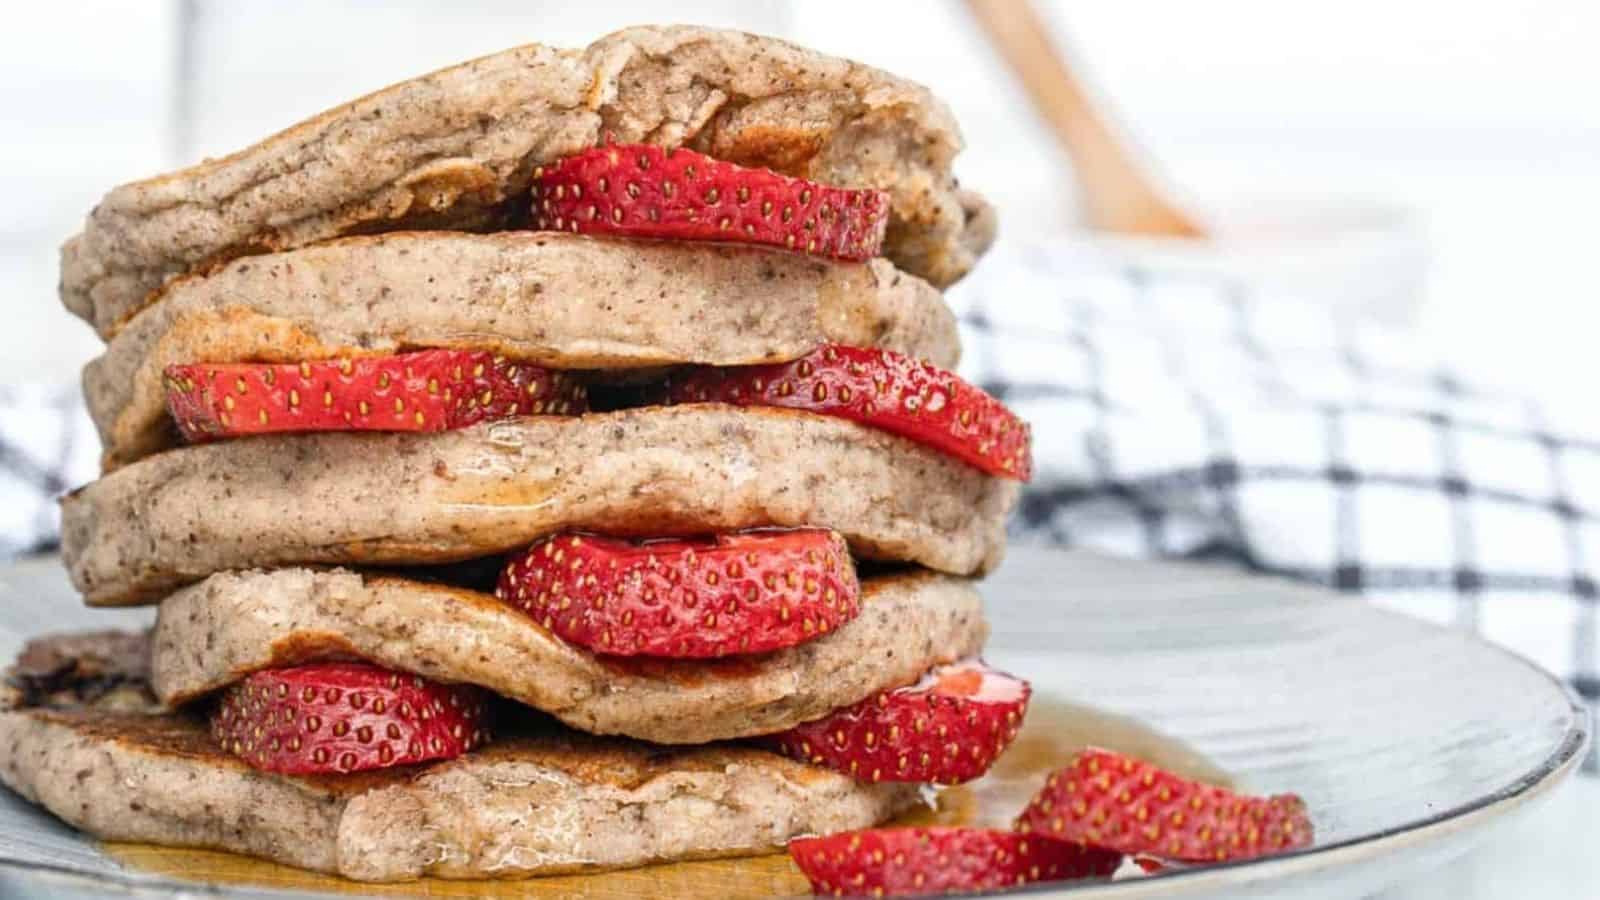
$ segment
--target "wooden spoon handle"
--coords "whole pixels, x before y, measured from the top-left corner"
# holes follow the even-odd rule
[[[1145,172],[1137,164],[1107,123],[1095,110],[1084,89],[1048,37],[1048,29],[1029,0],[966,0],[967,5],[993,44],[1023,84],[1037,112],[1045,119],[1074,163],[1080,181],[1087,218],[1092,225],[1103,230],[1141,234],[1192,237],[1203,236],[1202,228],[1163,197]]]

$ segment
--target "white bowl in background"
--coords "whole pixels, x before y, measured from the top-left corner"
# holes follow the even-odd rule
[[[1412,323],[1422,300],[1430,253],[1421,225],[1414,213],[1380,200],[1351,196],[1272,193],[1257,195],[1234,194],[1226,198],[1196,203],[1214,236],[1203,240],[1125,236],[1076,231],[1067,239],[1113,258],[1172,271],[1185,271],[1241,278],[1263,289],[1258,294],[1293,297],[1325,305],[1343,317],[1375,320],[1398,325]]]

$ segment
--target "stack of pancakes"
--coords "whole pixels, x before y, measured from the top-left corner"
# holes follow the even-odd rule
[[[930,671],[974,671],[988,631],[973,580],[998,564],[1027,449],[996,464],[987,441],[961,452],[862,416],[797,402],[747,402],[717,385],[839,360],[884,359],[944,386],[904,401],[929,411],[982,393],[944,374],[960,355],[954,322],[938,291],[965,273],[992,238],[992,216],[949,172],[962,140],[946,109],[923,88],[860,65],[751,35],[677,27],[628,29],[576,51],[529,45],[428,75],[333,109],[231,156],[111,191],[63,250],[62,300],[108,341],[83,383],[105,446],[105,475],[64,500],[64,557],[89,605],[160,604],[149,637],[78,635],[38,640],[12,669],[12,711],[0,715],[0,779],[77,827],[109,839],[221,848],[365,880],[522,875],[771,850],[795,836],[871,826],[920,803],[919,785],[797,749],[796,728],[929,686]],[[885,210],[874,234],[847,236],[831,254],[711,221],[709,240],[604,227],[609,207],[563,217],[549,178],[567,160],[610,151],[627,166],[643,145],[733,164]],[[831,580],[789,575],[727,600],[733,632],[679,655],[561,615],[567,607],[532,595],[528,573],[566,551],[671,565],[768,566],[763,550],[728,547],[785,548]],[[333,671],[387,673],[368,696],[443,698],[470,725],[453,750],[380,765],[322,754],[318,772],[284,766],[270,717],[229,731],[228,721],[304,691],[310,703]],[[504,373],[527,397],[467,396],[442,428],[389,375],[439,359],[467,384]],[[830,613],[765,644],[736,601],[821,611]],[[343,410],[345,427],[280,424],[279,418]],[[673,632],[683,647],[714,629],[711,615]],[[355,407],[343,390],[371,375],[379,391]]]

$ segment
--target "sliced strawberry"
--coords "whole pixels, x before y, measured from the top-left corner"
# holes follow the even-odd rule
[[[856,616],[860,609],[858,580],[844,540],[836,532],[820,529],[742,532],[695,540],[657,540],[638,543],[591,535],[564,534],[545,539],[508,563],[496,590],[497,597],[518,607],[565,640],[605,654],[697,658],[764,652],[795,645],[827,633]]]
[[[889,201],[886,192],[829,187],[763,169],[749,168],[683,149],[668,151],[653,145],[610,145],[586,150],[535,171],[533,186],[534,225],[538,229],[686,240],[731,241],[767,245],[849,260],[865,260],[879,255],[888,219]]]
[[[829,345],[793,362],[725,368],[699,367],[671,379],[667,389],[667,403],[704,402],[787,407],[845,418],[915,440],[992,474],[1025,481],[1031,476],[1030,428],[998,400],[954,374],[893,351]]]
[[[1108,877],[1117,868],[1122,854],[1005,831],[956,827],[878,829],[839,833],[824,837],[793,839],[788,852],[819,895],[909,896],[993,890],[1046,881]]]
[[[487,741],[485,693],[476,687],[442,685],[414,676],[364,664],[324,663],[256,672],[224,691],[211,717],[212,733],[224,747],[258,769],[295,775],[345,773],[456,757]]]
[[[844,772],[862,780],[956,784],[982,776],[1016,736],[1032,690],[1027,682],[990,668],[978,660],[966,660],[932,670],[914,685],[884,692],[770,738],[777,748],[787,755]]]
[[[1133,854],[1146,854],[1164,859],[1194,862],[1246,859],[1309,846],[1314,834],[1303,800],[1292,794],[1263,797],[1242,796],[1218,787],[1185,779],[1145,762],[1102,749],[1090,748],[1079,753],[1067,767],[1052,774],[1015,824],[1019,830]]]
[[[396,355],[282,364],[231,363],[171,365],[165,371],[168,407],[184,436],[191,441],[280,432],[369,430],[388,431],[439,431],[522,414],[576,414],[586,410],[586,388],[570,374],[509,361],[486,352],[429,350]]]

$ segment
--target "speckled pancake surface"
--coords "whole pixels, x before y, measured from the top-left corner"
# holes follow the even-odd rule
[[[604,141],[686,146],[732,162],[761,166],[831,185],[888,190],[892,208],[885,252],[899,267],[944,287],[964,274],[993,237],[993,218],[974,194],[958,190],[950,166],[963,141],[949,110],[924,88],[881,71],[765,37],[682,25],[622,30],[577,51],[529,44],[422,76],[322,113],[239,152],[166,175],[113,188],[90,212],[83,230],[62,249],[61,297],[66,306],[109,337],[174,278],[242,256],[301,247],[333,237],[392,230],[489,230],[515,224],[536,167]]]
[[[0,713],[0,781],[75,827],[102,839],[221,849],[363,881],[401,881],[422,878],[496,878],[634,866],[657,861],[768,853],[795,835],[870,826],[919,803],[915,785],[868,785],[752,747],[724,745],[671,749],[556,730],[499,739],[483,749],[443,763],[324,778],[294,778],[256,771],[217,747],[202,722],[183,716],[27,709]]]
[[[432,348],[480,350],[559,369],[616,370],[610,377],[675,364],[737,365],[794,359],[827,342],[888,348],[954,370],[960,355],[955,320],[935,288],[880,259],[864,264],[836,262],[758,248],[702,243],[612,240],[522,231],[482,235],[447,232],[411,232],[347,239],[234,261],[213,274],[177,280],[162,301],[137,315],[84,371],[84,393],[112,468],[178,443],[166,408],[162,371],[170,364],[322,360]]]
[[[602,657],[560,640],[522,612],[486,594],[399,578],[344,571],[284,570],[218,574],[163,601],[155,629],[150,663],[155,694],[168,703],[187,702],[261,669],[332,658],[356,658],[441,681],[473,683],[546,712],[585,732],[625,735],[661,743],[684,744],[772,733],[808,721],[887,689],[910,684],[932,667],[980,653],[988,632],[979,595],[969,580],[925,572],[865,578],[860,615],[831,633],[785,650],[713,661]]]
[[[790,410],[706,404],[648,408],[576,417],[535,417],[501,421],[438,434],[320,434],[249,438],[166,451],[108,474],[63,500],[63,553],[72,578],[91,605],[145,603],[220,571],[308,564],[418,564],[457,561],[510,551],[549,533],[572,529],[645,536],[707,533],[753,527],[830,527],[842,533],[858,557],[914,563],[958,576],[982,573],[999,563],[1004,547],[1004,520],[1018,497],[1018,483],[996,478],[909,440],[845,420]]]

